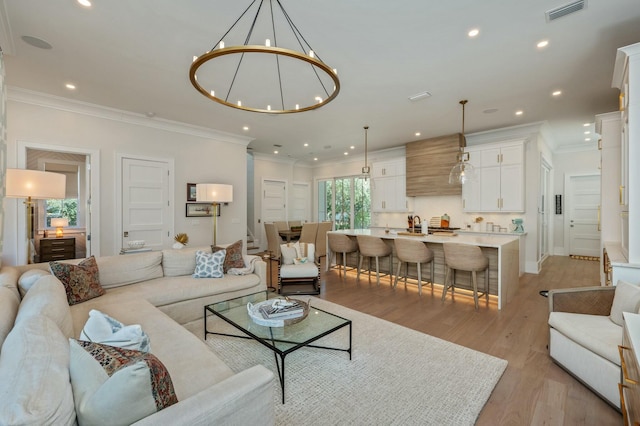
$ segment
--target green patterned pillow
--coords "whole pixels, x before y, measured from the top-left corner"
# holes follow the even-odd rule
[[[152,354],[90,342],[69,339],[70,351],[70,375],[76,409],[78,424],[93,424],[128,425],[178,402],[169,372],[159,359]]]
[[[224,276],[223,265],[226,254],[226,250],[221,250],[214,253],[210,253],[198,250],[196,253],[196,267],[193,276],[195,278],[221,278]]]
[[[100,284],[98,266],[94,256],[92,256],[82,261],[77,265],[55,262],[56,261],[49,262],[50,269],[52,274],[61,281],[65,288],[67,299],[70,306],[79,303],[104,295],[105,291]]]

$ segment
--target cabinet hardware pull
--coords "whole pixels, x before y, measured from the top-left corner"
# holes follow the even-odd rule
[[[623,376],[624,381],[628,383],[633,385],[637,385],[639,382],[636,380],[630,379],[628,375],[626,364],[623,354],[623,350],[631,350],[629,349],[631,348],[620,345],[618,345],[619,355],[620,355],[621,365]]]

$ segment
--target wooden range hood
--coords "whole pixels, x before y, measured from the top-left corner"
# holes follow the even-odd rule
[[[420,196],[447,195],[462,195],[462,184],[452,185],[448,182],[450,170],[457,162],[457,157],[460,152],[460,147],[464,145],[464,136],[460,133],[432,138],[406,144],[406,193],[407,197]]]

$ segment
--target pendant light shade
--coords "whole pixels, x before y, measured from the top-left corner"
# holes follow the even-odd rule
[[[362,174],[365,179],[369,177],[370,175],[370,168],[368,165],[368,160],[367,156],[368,146],[367,135],[369,127],[370,126],[364,126],[365,137],[364,138],[364,165],[362,168]]]
[[[469,181],[476,181],[476,174],[474,166],[468,162],[469,154],[463,150],[466,146],[466,139],[464,134],[465,122],[465,106],[468,101],[466,100],[462,100],[459,102],[462,106],[462,139],[460,147],[460,151],[457,156],[457,163],[452,168],[449,175],[449,184],[454,185],[467,183]]]

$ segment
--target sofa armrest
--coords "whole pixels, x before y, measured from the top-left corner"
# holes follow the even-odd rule
[[[596,286],[588,287],[550,290],[548,295],[550,312],[563,312],[606,316],[610,314],[612,304],[615,293],[615,287],[605,287]]]
[[[168,425],[257,425],[275,425],[274,394],[274,376],[272,372],[263,366],[257,365],[234,375],[190,397],[134,423],[135,426]]]

